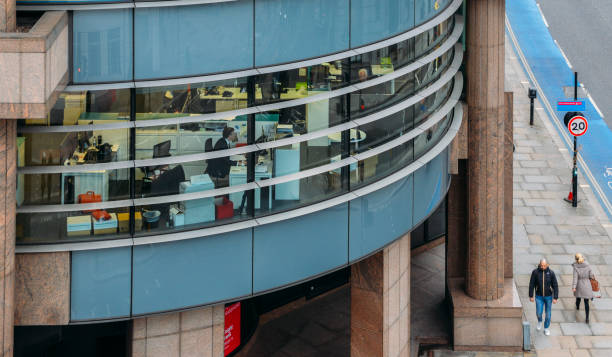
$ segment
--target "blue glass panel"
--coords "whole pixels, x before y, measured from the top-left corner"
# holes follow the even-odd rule
[[[72,252],[71,273],[71,320],[81,320],[111,318],[130,316],[130,291],[131,269],[131,247],[121,247],[117,248]]]
[[[440,202],[444,197],[446,193],[448,182],[448,149],[442,152],[434,159],[429,162],[414,173],[414,213],[413,220],[417,225],[428,216],[436,209]]]
[[[348,204],[345,203],[322,211],[298,217],[290,220],[265,225],[254,228],[253,259],[253,288],[254,292],[264,291],[298,281],[330,270],[347,263],[348,247]]]
[[[252,0],[240,0],[240,1],[198,5],[154,8],[139,8],[135,10],[135,79],[144,79],[185,76],[242,69],[253,66],[253,7]]]
[[[347,49],[349,45],[349,0],[256,0],[255,43],[256,65],[261,66],[287,62],[314,57]]]
[[[412,207],[413,203],[412,176],[409,176],[384,188],[354,200],[350,201],[350,260],[352,261],[368,254],[386,245],[412,229]]]
[[[247,229],[218,235],[174,242],[138,246],[134,246],[133,303],[133,314],[144,314],[216,302],[222,300],[251,294],[252,231]]]
[[[351,0],[351,47],[354,47],[377,41],[408,30],[414,26],[414,0]]]
[[[416,25],[423,23],[432,18],[444,10],[451,0],[415,0],[415,21]]]
[[[132,16],[131,9],[116,9],[118,10],[88,11],[74,11],[73,16],[73,81],[78,83],[93,82],[106,82],[132,80]]]

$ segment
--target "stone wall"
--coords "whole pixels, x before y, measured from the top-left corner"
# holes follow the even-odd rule
[[[217,306],[150,317],[134,319],[132,331],[132,357],[165,357],[169,356],[184,357],[223,357],[224,333],[224,305]]]
[[[49,11],[44,14],[30,31],[26,33],[6,33],[0,32],[0,94],[0,118],[12,119],[33,118],[46,118],[49,110],[68,81],[68,65],[69,61],[68,38],[68,14],[64,11]]]

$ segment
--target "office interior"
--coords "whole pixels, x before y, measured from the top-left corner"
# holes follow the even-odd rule
[[[21,121],[19,127],[40,126],[89,126],[83,131],[59,132],[23,132],[18,137],[19,166],[74,166],[183,156],[248,145],[247,116],[229,116],[211,120],[198,120],[198,115],[224,112],[311,96],[392,72],[414,57],[414,39],[405,42],[349,59],[281,72],[216,82],[134,89],[95,90],[62,93],[46,119]],[[424,152],[417,139],[400,147],[351,165],[345,175],[338,169],[287,182],[255,189],[254,198],[249,201],[247,191],[198,199],[156,204],[98,210],[103,224],[92,218],[93,212],[81,211],[18,214],[18,238],[25,242],[57,236],[67,239],[102,239],[106,236],[136,235],[154,231],[191,229],[243,220],[316,202],[387,175],[395,168],[414,159],[415,153]],[[115,169],[39,174],[18,174],[18,205],[61,205],[165,196],[223,188],[247,183],[247,154],[203,160]],[[389,81],[345,95],[254,115],[253,143],[261,143],[305,134],[368,115],[399,102],[431,83],[446,69],[453,57],[450,51],[422,68]],[[298,143],[254,152],[255,182],[292,174],[340,160],[348,155],[366,151],[400,136],[422,122],[449,94],[452,86],[448,86],[411,107],[386,118],[350,130],[343,141],[341,132]],[[96,125],[178,118],[175,124],[96,130]],[[420,46],[434,48],[443,31],[439,30]],[[235,135],[227,140],[222,136],[225,128],[232,128]],[[432,140],[427,133],[425,142]]]

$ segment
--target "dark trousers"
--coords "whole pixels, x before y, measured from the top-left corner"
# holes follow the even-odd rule
[[[584,301],[585,309],[586,319],[589,319],[589,299],[586,299],[585,297]],[[580,298],[576,298],[576,308],[579,309],[581,299]]]

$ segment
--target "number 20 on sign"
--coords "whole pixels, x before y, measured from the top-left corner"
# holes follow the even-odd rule
[[[569,122],[568,123],[568,129],[570,133],[574,136],[581,136],[585,134],[588,128],[588,123],[586,118],[582,116],[576,116],[572,118],[571,118]]]

